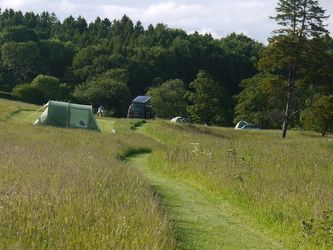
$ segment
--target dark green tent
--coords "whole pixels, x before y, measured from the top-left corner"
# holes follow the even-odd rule
[[[76,104],[63,102],[54,101],[50,101],[44,106],[46,109],[40,117],[36,120],[35,125],[47,125],[59,127],[74,128],[80,128],[100,131],[100,129],[93,114],[92,110],[92,106]]]

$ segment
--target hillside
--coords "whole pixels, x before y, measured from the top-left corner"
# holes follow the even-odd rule
[[[139,121],[123,119],[99,119],[103,133],[47,127],[35,127],[31,124],[41,111],[39,106],[0,99],[0,207],[0,248],[57,248],[96,248],[153,249],[215,249],[220,244],[234,249],[255,248],[281,248],[330,249],[333,244],[330,233],[333,227],[331,210],[333,181],[332,170],[333,137],[323,138],[315,134],[291,131],[289,137],[282,142],[279,138],[279,131],[270,130],[252,131],[236,131],[232,129],[186,124],[174,124],[161,120],[152,121],[143,124]],[[151,152],[144,160],[140,159],[142,152]],[[134,157],[132,162],[122,161],[128,157]]]
[[[53,100],[78,102],[93,105],[95,109],[103,105],[108,115],[115,117],[126,117],[129,102],[138,95],[151,95],[156,116],[167,119],[177,116],[189,117],[194,123],[224,126],[230,126],[241,120],[245,120],[262,128],[279,129],[284,124],[283,138],[289,128],[301,127],[305,129],[320,132],[324,135],[333,131],[331,124],[332,115],[328,117],[333,106],[332,90],[333,40],[327,29],[328,16],[317,1],[305,2],[297,1],[300,7],[288,12],[289,6],[297,6],[291,1],[277,1],[286,8],[277,9],[275,18],[277,29],[273,30],[267,44],[263,44],[243,34],[232,33],[220,38],[198,32],[188,33],[179,28],[171,28],[161,22],[155,25],[143,25],[140,21],[134,22],[126,15],[117,21],[98,17],[89,23],[82,15],[76,18],[69,16],[60,21],[54,13],[43,12],[41,14],[10,9],[0,10],[0,92],[10,92],[15,99],[31,103],[40,104]],[[289,17],[288,21],[283,19],[279,21],[280,17]]]
[[[290,132],[289,139],[281,142],[278,131],[271,130],[251,131],[239,131],[229,128],[223,128],[192,125],[176,125],[161,121],[149,123],[144,132],[164,145],[158,150],[153,151],[148,164],[151,170],[187,184],[199,190],[213,202],[223,207],[227,207],[234,216],[248,222],[255,228],[259,228],[271,234],[282,241],[284,246],[291,249],[301,248],[310,249],[330,249],[332,245],[330,231],[333,227],[332,218],[332,198],[333,178],[332,174],[333,160],[332,156],[333,148],[333,137],[324,138],[312,133],[304,134],[294,131]]]
[[[102,249],[118,248],[127,249],[171,249],[176,248],[171,225],[147,181],[138,170],[119,160],[119,156],[131,145],[144,146],[150,143],[144,136],[136,135],[127,136],[128,131],[124,130],[122,135],[115,134],[32,126],[33,121],[38,117],[40,107],[0,99],[0,239],[0,248],[36,249],[72,248],[89,249],[93,248]]]
[[[210,34],[203,35],[198,33],[188,34],[182,29],[170,28],[161,23],[144,27],[140,21],[134,23],[126,14],[119,20],[102,19],[98,17],[90,23],[83,17],[74,18],[70,16],[61,21],[52,13],[45,12],[41,14],[32,12],[24,13],[10,9],[0,11],[0,50],[2,55],[0,59],[0,91],[10,91],[14,90],[14,94],[22,100],[34,103],[40,104],[49,99],[66,100],[78,100],[96,105],[102,105],[118,117],[126,114],[128,101],[135,96],[146,93],[150,87],[155,87],[170,79],[181,79],[187,87],[196,77],[199,70],[207,70],[228,94],[228,101],[223,107],[231,112],[233,108],[231,97],[239,93],[240,89],[239,85],[241,80],[253,76],[257,71],[254,66],[263,47],[262,44],[242,34],[233,33],[221,39],[216,39]],[[30,84],[39,76],[48,76],[52,83]],[[232,123],[231,116],[227,122]],[[107,92],[103,90],[112,88]],[[35,93],[31,94],[33,88]]]

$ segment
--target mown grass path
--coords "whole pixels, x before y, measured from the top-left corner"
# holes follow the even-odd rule
[[[127,159],[141,170],[148,178],[155,192],[160,196],[166,211],[173,221],[180,249],[280,249],[279,244],[272,240],[251,229],[229,213],[221,204],[212,203],[203,193],[188,185],[168,177],[160,175],[152,171],[147,167],[148,163],[149,153],[133,155]],[[22,110],[12,115],[20,121],[24,122],[33,120],[32,117],[38,115],[34,110]],[[102,120],[98,120],[102,126],[102,131],[110,131],[115,123]],[[142,126],[138,129],[145,134]]]
[[[131,155],[128,159],[132,164],[142,170],[149,180],[154,190],[161,198],[162,202],[175,225],[177,237],[179,242],[179,248],[184,249],[281,249],[280,245],[276,242],[259,234],[234,218],[221,206],[212,203],[200,192],[192,187],[181,182],[158,174],[152,171],[147,167],[148,163],[149,153]]]

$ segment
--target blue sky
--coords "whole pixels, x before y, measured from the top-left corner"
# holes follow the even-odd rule
[[[80,15],[86,18],[88,22],[93,21],[97,16],[106,17],[112,20],[121,18],[125,13],[134,21],[140,20],[145,26],[162,22],[166,24],[170,27],[181,28],[189,32],[199,31],[201,33],[210,33],[217,38],[223,37],[232,32],[243,33],[250,37],[262,42],[266,42],[271,33],[272,29],[276,27],[274,22],[267,17],[274,15],[277,0],[207,0],[203,1],[195,0],[162,0],[158,1],[146,0],[144,1],[132,0],[50,0],[0,0],[0,5],[2,9],[11,8],[25,12],[28,11],[41,12],[45,10],[51,12],[55,12],[60,20],[70,15],[76,17]],[[331,15],[328,22],[330,31],[333,35],[333,0],[319,0],[320,5],[327,10],[327,14]]]

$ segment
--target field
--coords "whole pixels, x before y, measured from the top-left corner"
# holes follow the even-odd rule
[[[223,246],[230,249],[244,249],[244,245],[236,245],[242,242],[250,248],[265,248],[266,244],[272,244],[270,248],[305,249],[331,249],[333,245],[333,156],[333,137],[323,138],[316,134],[290,131],[286,140],[280,140],[280,131],[236,131],[232,129],[171,123],[159,120],[146,123],[124,119],[99,119],[102,133],[46,127],[35,127],[31,125],[41,111],[41,107],[0,99],[0,248],[13,248],[128,249],[217,249],[217,239],[221,234],[225,236]],[[123,160],[131,155],[138,155],[131,163]],[[152,152],[141,158],[139,153]],[[261,237],[268,239],[264,245]],[[251,234],[259,236],[245,238]],[[222,231],[214,234],[211,230]]]
[[[111,133],[102,133],[44,127],[35,127],[31,125],[38,114],[39,107],[15,102],[0,100],[0,248],[37,249],[93,249],[171,249],[176,248],[171,225],[146,179],[139,171],[120,160],[120,156],[125,154],[130,145],[143,146],[149,144],[149,140],[139,134],[134,134],[130,129],[126,129],[126,123],[119,122],[120,127],[123,131],[122,135]],[[102,124],[105,129],[108,124]],[[126,133],[132,133],[129,137]]]
[[[303,135],[299,132],[291,131],[286,141],[280,140],[280,131],[237,131],[225,128],[211,128],[202,126],[186,125],[174,125],[164,121],[150,123],[144,131],[164,144],[162,148],[153,152],[149,162],[150,168],[200,189],[212,200],[219,204],[230,204],[230,210],[237,216],[241,216],[255,227],[258,226],[268,232],[274,237],[281,240],[287,248],[331,249],[333,245],[333,214],[332,210],[333,200],[333,141],[332,137],[323,138],[318,135],[309,133]]]

